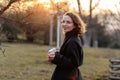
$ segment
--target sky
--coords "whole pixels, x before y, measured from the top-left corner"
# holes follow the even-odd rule
[[[120,0],[100,0],[100,2],[98,6],[95,10],[97,12],[101,10],[104,10],[109,9],[113,11],[114,13],[116,10],[116,9],[115,5],[119,6],[118,5],[120,6],[119,2],[120,4]],[[89,1],[91,0],[81,0],[81,4],[83,8],[87,11],[89,10]],[[71,8],[72,7],[76,9],[78,9],[77,6],[77,0],[76,1],[75,3],[75,0],[69,0],[71,4]],[[93,0],[93,5],[95,5],[98,1],[99,0]]]
[[[98,6],[95,10],[95,12],[99,12],[100,10],[104,10],[109,9],[113,11],[114,13],[116,10],[116,9],[115,5],[119,6],[118,5],[120,6],[120,0],[100,0],[100,2]],[[89,9],[89,1],[91,0],[79,0],[81,1],[81,5],[85,11],[88,11]],[[70,8],[78,10],[77,1],[78,0],[67,0],[69,1],[71,6],[70,7]],[[95,5],[98,1],[99,0],[93,0],[93,5]],[[49,2],[49,0],[38,0],[41,2]],[[57,2],[58,1],[65,1],[63,0],[53,0]]]

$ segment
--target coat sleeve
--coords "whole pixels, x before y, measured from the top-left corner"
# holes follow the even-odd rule
[[[53,61],[51,62],[55,64],[56,64],[56,65],[61,67],[64,68],[75,68],[81,65],[83,60],[83,52],[82,48],[77,42],[73,41],[74,42],[70,42],[67,47],[66,50],[68,51],[66,51],[70,56],[71,57],[66,57],[60,54],[56,54],[56,55]]]

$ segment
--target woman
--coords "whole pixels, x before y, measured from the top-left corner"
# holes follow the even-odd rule
[[[79,36],[81,36],[84,32],[85,34],[86,29],[85,31],[85,25],[83,21],[81,20],[82,19],[73,13],[69,12],[67,14],[66,12],[63,16],[62,25],[61,23],[63,31],[65,35],[65,38],[63,43],[60,49],[59,53],[53,54],[48,54],[49,61],[50,61],[57,66],[56,67],[56,68],[52,76],[52,79],[50,80],[82,80],[81,74],[78,68],[78,67],[82,65],[83,61],[83,51],[80,39],[79,40]]]

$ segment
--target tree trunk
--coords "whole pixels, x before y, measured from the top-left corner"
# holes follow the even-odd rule
[[[27,42],[33,42],[34,40],[33,36],[29,36],[28,34],[27,38]]]
[[[84,47],[92,47],[90,46],[94,47],[97,47],[98,46],[98,42],[97,42],[95,30],[94,26],[92,26],[93,22],[92,24],[92,10],[93,12],[92,4],[92,0],[90,0],[90,4],[89,9],[90,7],[89,12],[90,12],[89,17],[88,25],[86,26],[88,26],[86,34],[83,36],[84,42]]]
[[[44,43],[42,44],[47,45],[49,45],[49,34],[48,36],[49,32],[48,34],[49,31],[45,31],[44,36]]]
[[[77,0],[79,12],[80,17],[82,17],[81,9],[81,5],[80,0]]]

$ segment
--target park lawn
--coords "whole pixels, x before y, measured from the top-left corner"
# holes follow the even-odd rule
[[[5,58],[1,51],[0,52],[0,80],[50,80],[50,79],[55,67],[56,66],[48,62],[47,57],[47,52],[49,48],[49,46],[39,45],[35,44],[11,43],[2,43],[2,47],[5,48]],[[82,66],[80,68],[82,75],[84,79],[85,80],[99,80],[99,78],[107,76],[109,76],[109,59],[112,57],[119,57],[120,59],[120,50],[107,49],[95,48],[84,48],[84,62]]]
[[[110,68],[109,67],[110,64],[109,59],[112,58],[120,58],[120,50],[111,49],[103,48],[87,48],[85,49],[84,50],[84,62],[83,66],[80,67],[82,68],[80,68],[85,80],[109,80],[109,74],[110,76],[109,72]]]

